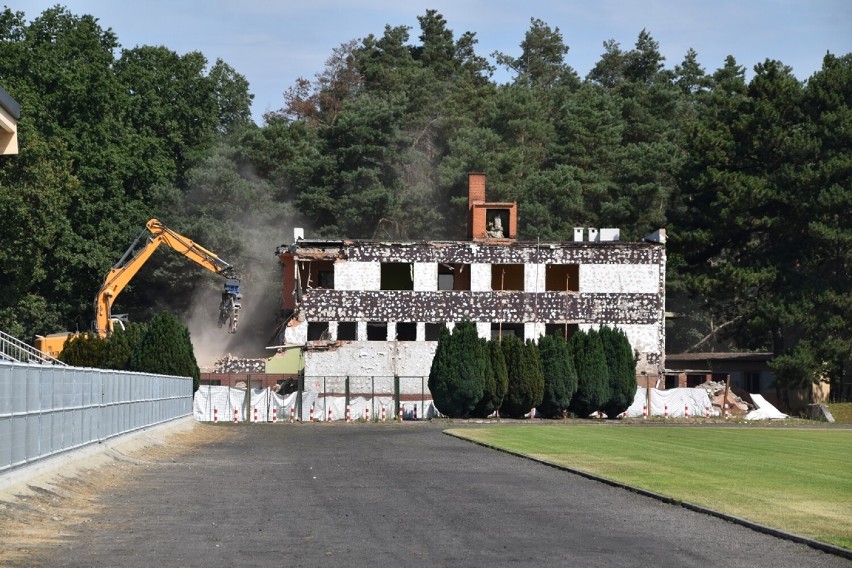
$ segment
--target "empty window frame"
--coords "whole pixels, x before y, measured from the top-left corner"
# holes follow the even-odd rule
[[[388,341],[388,329],[387,322],[367,322],[367,341]]]
[[[491,287],[492,291],[524,291],[524,264],[492,264],[491,268],[492,272],[492,278]]]
[[[312,288],[319,288],[334,289],[334,262],[330,260],[318,260],[314,261],[299,261],[299,277],[301,285],[303,289]]]
[[[579,265],[575,264],[548,264],[546,267],[546,291],[579,292]]]
[[[330,339],[328,322],[308,322],[307,339],[310,341],[325,340]]]
[[[425,323],[425,341],[438,341],[440,338],[441,327],[445,324],[437,323]]]
[[[491,238],[509,238],[509,233],[510,209],[492,209],[490,208],[486,210],[486,226],[487,236]]]
[[[413,279],[413,263],[381,263],[381,269],[380,284],[381,290],[414,290]]]
[[[524,325],[516,323],[498,323],[491,323],[491,339],[498,339],[510,335],[514,335],[523,341],[525,339],[524,334]]]
[[[337,339],[340,340],[353,341],[357,340],[357,322],[338,322],[337,331]]]
[[[396,339],[399,341],[416,341],[417,337],[417,322],[397,322],[396,327]]]
[[[545,325],[545,335],[558,335],[562,337],[567,341],[578,331],[578,324],[567,324],[569,323],[562,324],[553,323]]]
[[[744,381],[743,386],[748,393],[760,393],[761,379],[760,372],[745,372],[743,377]]]
[[[438,290],[470,290],[470,265],[459,263],[454,264],[438,263]]]

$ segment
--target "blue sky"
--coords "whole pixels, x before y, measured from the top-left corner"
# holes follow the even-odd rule
[[[852,1],[848,0],[542,0],[432,0],[428,2],[401,0],[237,0],[149,0],[133,2],[122,0],[19,0],[8,7],[25,13],[28,21],[58,2],[77,15],[92,14],[104,28],[112,28],[123,47],[161,44],[179,53],[198,50],[212,63],[219,57],[247,78],[255,98],[252,114],[259,123],[263,113],[282,107],[282,93],[300,77],[312,79],[322,68],[332,49],[351,39],[382,34],[386,24],[411,26],[412,43],[419,34],[417,18],[431,8],[440,11],[457,38],[466,31],[476,32],[479,56],[488,56],[495,51],[516,55],[533,16],[560,30],[570,50],[565,60],[584,77],[601,56],[603,42],[612,38],[629,50],[644,27],[659,43],[669,69],[681,61],[688,48],[693,47],[708,73],[720,67],[729,54],[748,70],[766,58],[782,60],[803,81],[820,68],[826,50],[838,55],[852,52]],[[493,78],[500,83],[509,80],[509,76],[499,71]]]

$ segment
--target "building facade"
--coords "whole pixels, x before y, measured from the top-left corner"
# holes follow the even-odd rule
[[[357,240],[305,240],[298,228],[294,243],[278,247],[283,279],[282,310],[288,321],[281,336],[285,345],[303,345],[305,377],[348,376],[428,376],[442,324],[450,327],[464,320],[475,322],[480,336],[490,338],[508,334],[534,340],[546,334],[558,333],[568,337],[574,330],[609,325],[624,330],[637,355],[637,372],[641,385],[661,377],[664,367],[665,266],[664,231],[636,244],[618,241],[618,230],[576,229],[574,242],[522,242],[517,240],[517,204],[485,202],[485,175],[472,173],[469,178],[469,241],[380,242]]]

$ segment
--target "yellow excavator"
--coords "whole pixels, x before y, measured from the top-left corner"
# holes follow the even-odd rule
[[[218,327],[226,326],[229,333],[236,333],[241,304],[240,279],[236,269],[220,258],[214,253],[167,227],[156,219],[151,219],[121,258],[110,270],[96,296],[94,304],[95,312],[94,331],[101,337],[106,337],[111,333],[116,322],[121,326],[121,319],[113,317],[111,309],[116,298],[160,245],[166,245],[205,268],[226,278],[219,308]],[[40,350],[54,357],[58,356],[69,333],[36,336],[35,347]]]

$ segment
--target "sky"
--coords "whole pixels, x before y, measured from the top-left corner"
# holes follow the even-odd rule
[[[841,55],[852,52],[852,0],[433,0],[426,2],[419,0],[144,0],[20,0],[7,7],[24,12],[28,22],[56,3],[66,7],[75,15],[91,14],[103,28],[111,28],[125,49],[143,45],[162,45],[180,54],[199,50],[212,65],[219,57],[247,79],[254,95],[253,116],[260,125],[263,114],[283,107],[283,93],[300,77],[312,79],[322,70],[333,49],[350,40],[382,35],[386,25],[411,27],[411,44],[419,43],[418,17],[433,8],[443,15],[456,39],[468,31],[476,33],[478,54],[494,62],[490,55],[495,51],[520,56],[520,45],[533,17],[542,20],[552,28],[558,28],[570,49],[565,59],[583,78],[601,57],[604,40],[615,39],[625,51],[633,47],[641,30],[646,29],[658,43],[668,69],[681,62],[689,47],[696,50],[699,62],[709,74],[723,65],[729,54],[750,72],[755,64],[774,58],[791,67],[798,79],[805,80],[820,68],[825,52]],[[499,70],[492,79],[501,84],[509,81],[512,75]]]

